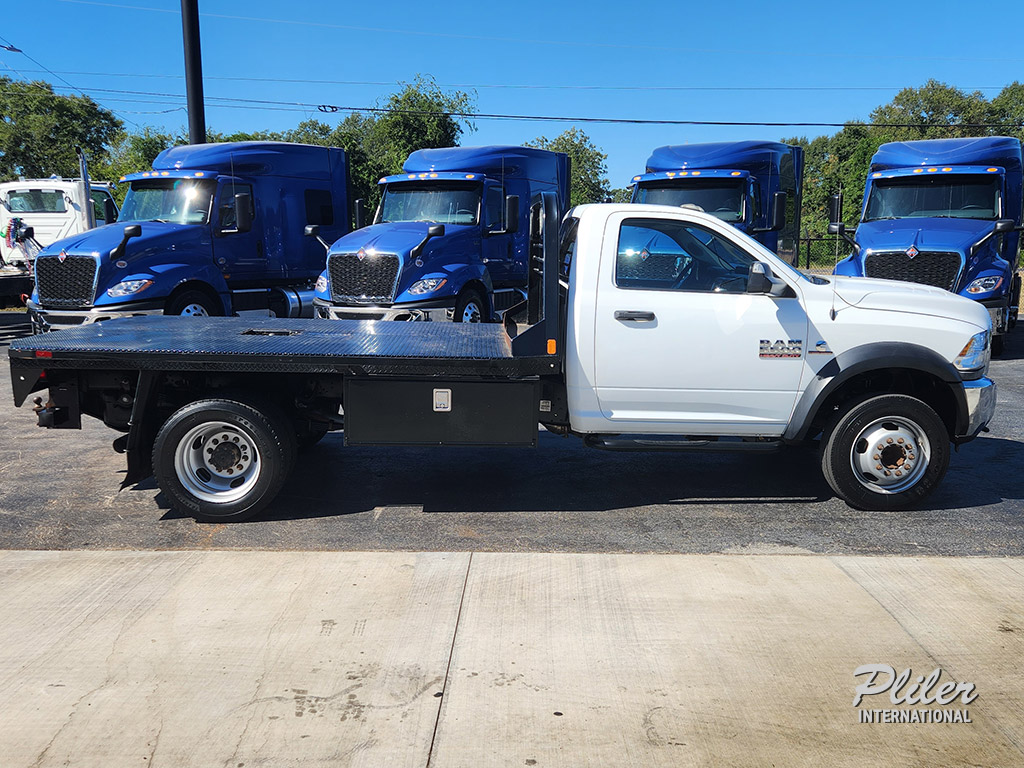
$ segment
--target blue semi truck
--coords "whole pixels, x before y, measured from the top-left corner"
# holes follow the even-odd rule
[[[980,302],[990,311],[993,327],[993,352],[1002,351],[1004,336],[1017,322],[1022,281],[1017,269],[1022,219],[1022,153],[1020,140],[1008,137],[981,137],[884,143],[872,157],[865,188],[861,220],[852,238],[839,220],[839,199],[834,196],[830,210],[830,231],[844,236],[852,246],[853,254],[838,263],[835,274],[894,279],[936,286]]]
[[[482,322],[498,319],[503,311],[524,302],[529,281],[529,208],[542,192],[555,192],[561,213],[568,209],[570,168],[567,154],[517,146],[487,146],[417,150],[403,164],[403,173],[382,178],[383,194],[372,225],[346,235],[329,247],[326,269],[317,282],[314,302],[318,318]]]
[[[799,234],[804,158],[803,148],[776,142],[752,141],[661,146],[653,151],[646,164],[646,173],[632,177],[632,202],[694,207],[731,223],[795,266],[799,260]]]
[[[348,164],[343,149],[276,142],[240,142],[171,147],[158,155],[151,169],[121,178],[130,185],[117,222],[58,241],[41,251],[35,261],[35,288],[27,307],[36,331],[79,325],[117,317],[151,314],[213,316],[255,311],[289,317],[311,317],[314,282],[323,268],[324,249],[304,234],[310,224],[333,239],[350,231]]]

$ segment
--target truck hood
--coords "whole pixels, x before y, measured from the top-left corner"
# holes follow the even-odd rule
[[[959,319],[977,326],[981,329],[987,328],[990,322],[987,310],[978,303],[941,289],[916,283],[869,278],[833,276],[828,279],[834,283],[836,296],[849,306],[861,309],[880,310]]]
[[[908,219],[878,220],[861,223],[856,230],[856,239],[862,248],[878,251],[905,251],[913,244],[919,251],[955,251],[966,253],[967,249],[992,230],[994,222],[985,220],[950,218],[910,218]]]
[[[160,252],[166,262],[168,253],[182,248],[198,246],[205,228],[195,225],[155,222],[139,222],[142,229],[141,235],[128,241],[123,259],[129,262],[137,261],[155,252]],[[119,222],[91,230],[57,241],[41,251],[39,257],[59,254],[61,250],[78,255],[98,254],[105,260],[109,254],[122,240],[125,223]]]
[[[396,254],[405,258],[414,247],[422,241],[433,222],[391,222],[372,225],[347,234],[335,242],[331,247],[329,253],[353,253],[363,249]],[[436,244],[444,243],[450,246],[456,240],[461,240],[478,234],[475,227],[460,225],[445,224],[445,236],[438,238],[432,238],[425,251],[432,251]]]

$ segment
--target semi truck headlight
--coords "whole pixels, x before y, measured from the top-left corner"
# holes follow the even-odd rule
[[[962,372],[972,372],[980,370],[984,373],[988,366],[991,352],[990,341],[991,335],[990,331],[984,331],[973,335],[954,361],[955,367]]]
[[[973,294],[990,292],[999,288],[1003,281],[1002,276],[989,276],[974,280],[966,289],[967,293]]]
[[[419,295],[433,292],[441,288],[447,282],[447,278],[429,278],[418,281],[409,289],[408,293]]]
[[[121,282],[105,291],[110,298],[117,298],[135,294],[145,289],[154,283],[148,279],[140,279],[138,280],[130,280]]]
[[[315,292],[324,294],[328,293],[328,280],[326,275],[322,274],[317,278],[315,285]]]

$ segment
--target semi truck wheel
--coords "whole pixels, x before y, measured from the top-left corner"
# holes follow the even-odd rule
[[[267,505],[281,488],[294,461],[295,443],[290,426],[280,413],[270,407],[258,407],[229,399],[209,399],[193,402],[179,409],[162,426],[155,441],[153,456],[154,475],[175,508],[207,521],[242,521],[250,518]]]
[[[187,290],[171,298],[165,310],[165,314],[199,317],[220,316],[221,312],[219,305],[203,292],[196,290]]]
[[[932,408],[918,399],[903,395],[880,395],[852,404],[840,417],[824,441],[821,460],[825,479],[838,496],[855,508],[869,510],[888,510],[907,506],[925,498],[943,478],[949,463],[949,438],[944,424]]]
[[[456,303],[453,318],[455,322],[487,322],[486,309],[487,305],[481,294],[474,289],[466,289],[459,294]]]

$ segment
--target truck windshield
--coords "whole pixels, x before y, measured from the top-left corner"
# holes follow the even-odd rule
[[[13,213],[63,213],[67,211],[64,191],[49,189],[18,189],[11,191],[8,195],[8,208]]]
[[[956,175],[933,178],[907,177],[876,180],[872,185],[864,217],[865,221],[872,220],[902,218],[946,218],[997,219],[1000,208],[1000,178],[992,176],[976,177]]]
[[[212,181],[198,181],[190,179],[151,179],[132,182],[121,209],[119,221],[162,221],[183,224],[207,224],[214,185]]]
[[[662,183],[647,183],[639,185],[633,202],[674,206],[694,206],[727,222],[743,221],[744,216],[743,201],[744,203],[743,182],[731,180],[696,180],[691,179]]]
[[[479,185],[432,184],[420,185],[402,183],[387,185],[377,220],[378,223],[389,222],[426,221],[438,223],[464,225],[476,225],[478,221],[481,193]]]

